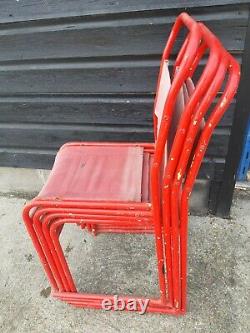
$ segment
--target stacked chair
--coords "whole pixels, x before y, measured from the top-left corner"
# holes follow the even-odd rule
[[[60,243],[60,235],[65,224],[74,224],[94,235],[102,233],[153,233],[155,238],[159,285],[159,299],[150,299],[146,311],[174,314],[183,314],[186,310],[187,278],[187,251],[188,205],[190,195],[210,139],[214,129],[228,107],[237,89],[240,76],[239,65],[225,49],[211,31],[202,24],[197,22],[186,13],[182,13],[176,20],[163,53],[161,63],[153,114],[155,143],[120,143],[74,142],[65,144],[59,151],[47,182],[38,196],[25,206],[23,213],[23,219],[51,285],[53,296],[74,306],[101,309],[103,299],[112,299],[114,295],[86,294],[78,292]],[[182,28],[187,32],[174,62],[170,54]],[[121,296],[126,302],[131,296]]]

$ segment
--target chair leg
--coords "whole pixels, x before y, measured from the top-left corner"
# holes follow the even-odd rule
[[[69,290],[68,288],[67,281],[62,279],[58,271],[58,267],[56,267],[52,253],[53,253],[53,249],[48,245],[48,241],[45,236],[42,229],[42,221],[48,217],[43,213],[47,211],[43,209],[37,209],[37,210],[33,217],[33,223],[34,229],[40,242],[42,248],[47,259],[48,265],[50,268],[57,283],[59,291]]]
[[[35,231],[33,227],[33,224],[32,217],[30,217],[31,211],[34,207],[28,205],[24,208],[23,215],[23,219],[27,230],[29,234],[35,248],[37,252],[44,269],[52,287],[54,290],[58,290],[58,287],[54,277],[49,266],[45,255],[43,249],[40,244]]]
[[[101,309],[105,310],[103,303],[108,300],[111,307],[107,310],[116,310],[114,304],[114,298],[118,295],[112,295],[90,294],[71,293],[61,292],[53,292],[52,296],[58,299],[66,302],[76,307],[84,308],[88,308]],[[147,303],[148,305],[145,311],[146,312],[162,313],[166,314],[179,315],[184,314],[183,312],[172,307],[167,304],[163,305],[160,299],[151,299],[143,298],[128,296],[119,296],[120,301],[124,302],[125,306],[123,310],[130,311],[141,311],[141,307],[137,305],[137,308],[131,308],[130,305],[132,302],[136,302],[136,304],[143,304]]]
[[[77,307],[88,307],[102,309],[102,303],[105,299],[116,296],[97,295],[95,294],[88,295],[77,293],[72,276],[59,241],[61,231],[65,223],[79,224],[79,220],[73,218],[71,222],[64,214],[62,219],[58,218],[59,216],[55,214],[53,215],[48,207],[36,208],[34,212],[30,213],[34,207],[25,208],[24,215],[24,221],[33,241],[35,247],[38,253],[45,270],[47,274],[52,287],[52,295]],[[181,314],[185,312],[181,309],[173,308],[171,303],[166,300],[163,302],[162,297],[159,299],[149,299],[149,303],[146,312],[156,312],[174,314]],[[166,282],[166,275],[162,268],[165,262],[161,259],[159,266],[159,258],[162,259],[163,253],[163,243],[158,241],[156,244],[158,263],[158,269],[161,268],[159,276],[164,278],[164,282]],[[139,301],[146,302],[147,299],[135,297],[136,298],[123,296],[119,298],[125,302],[132,298],[139,304]],[[107,227],[107,220],[99,221],[100,225]],[[166,288],[161,290],[166,296]],[[130,311],[132,310],[129,307],[124,309]],[[129,218],[131,221],[131,213],[129,213]],[[140,307],[136,310],[140,312]],[[119,223],[122,225],[123,221]]]
[[[188,201],[189,195],[185,192],[184,192],[181,199],[181,208],[180,219],[181,223],[180,224],[180,240],[181,262],[181,310],[186,313],[187,301],[187,262],[188,232]]]
[[[99,309],[103,309],[102,302],[108,299],[111,301],[115,295],[107,295],[89,294],[85,294],[73,292],[53,292],[54,297],[67,302],[72,305],[79,307],[87,307]],[[76,220],[63,219],[53,220],[49,227],[50,229],[50,236],[52,240],[60,261],[63,267],[64,272],[68,279],[72,279],[73,285],[74,283],[69,268],[58,238],[58,234],[57,229],[61,227],[62,224],[77,224]],[[149,299],[148,307],[146,311],[149,312],[156,312],[174,314],[182,314],[182,311],[177,309],[172,308],[170,304],[168,303],[163,304],[161,299]],[[139,301],[146,302],[147,298],[141,298],[129,296],[123,296],[118,298],[126,303],[132,299],[139,303]],[[130,311],[129,307],[124,309]]]

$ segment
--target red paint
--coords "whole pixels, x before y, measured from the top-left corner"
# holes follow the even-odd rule
[[[61,148],[58,154],[52,171],[47,183],[38,196],[24,207],[23,217],[28,231],[40,258],[53,290],[53,296],[77,307],[85,307],[101,309],[102,300],[114,296],[78,293],[59,240],[64,224],[75,224],[95,235],[102,233],[154,233],[155,237],[160,293],[160,299],[150,299],[147,311],[174,314],[186,313],[188,201],[204,155],[213,131],[228,107],[237,89],[240,75],[239,65],[223,47],[216,37],[201,23],[197,23],[183,12],[176,20],[163,53],[158,82],[153,116],[154,124],[155,143],[112,143],[78,142],[68,143]],[[187,36],[176,58],[170,84],[168,74],[168,60],[175,41],[182,26],[188,30]],[[202,59],[205,67],[196,85],[192,85],[192,78]],[[222,96],[204,125],[204,117],[220,90]],[[176,106],[177,98],[181,99],[182,108]],[[128,297],[122,297],[125,302]],[[226,78],[226,84],[222,84]],[[207,51],[209,56],[205,57]]]

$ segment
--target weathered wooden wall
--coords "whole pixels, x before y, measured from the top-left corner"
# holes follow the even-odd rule
[[[56,149],[66,141],[77,140],[152,141],[152,107],[160,56],[172,25],[177,15],[184,9],[196,18],[205,22],[220,38],[227,49],[241,61],[248,17],[248,1],[201,1],[140,0],[134,1],[113,1],[107,0],[85,1],[75,0],[45,1],[31,0],[15,1],[1,0],[0,5],[0,166],[51,168]],[[212,138],[200,176],[216,182],[221,180],[226,157],[235,100]]]

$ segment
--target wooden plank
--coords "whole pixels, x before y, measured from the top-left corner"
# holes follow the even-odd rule
[[[14,121],[18,123],[38,123],[61,124],[91,124],[122,125],[133,125],[152,126],[153,95],[146,95],[141,97],[136,95],[112,95],[108,96],[104,95],[54,95],[50,94],[48,95],[36,95],[5,97],[0,97],[0,122],[5,123],[10,123]],[[218,127],[227,127],[231,126],[235,103],[235,99],[220,122]]]
[[[9,25],[2,25],[0,31],[0,61],[9,61],[30,59],[39,59],[41,63],[44,59],[54,59],[102,57],[130,55],[155,55],[159,56],[162,52],[174,21],[174,17],[167,15],[143,18],[131,18],[126,20],[90,21],[85,22],[81,19],[77,21],[68,23],[63,21],[59,24],[47,22],[47,24],[41,23],[41,25],[35,22]],[[242,11],[240,16],[234,10],[230,16],[225,13],[217,14],[217,17],[212,16],[208,21],[208,25],[217,35],[228,50],[233,51],[238,51],[243,49],[247,21],[246,11]],[[182,39],[177,39],[173,53],[174,55],[179,48]],[[222,26],[221,19],[222,14],[226,15]],[[197,19],[202,18],[197,15]]]
[[[155,89],[158,66],[151,67],[150,62],[144,63],[137,63],[131,62],[116,63],[112,62],[107,64],[102,63],[97,66],[96,64],[80,64],[78,67],[77,64],[66,64],[58,63],[51,66],[47,64],[43,65],[29,65],[25,67],[17,66],[15,71],[10,68],[5,69],[0,67],[0,94],[33,93],[95,93],[99,92],[104,93],[117,93],[136,92],[138,93],[151,92]]]
[[[0,124],[1,147],[28,148],[33,148],[40,147],[40,149],[57,149],[66,142],[71,141],[125,141],[152,142],[153,140],[152,126],[116,126],[80,125],[76,126],[68,125],[32,124],[4,124]],[[226,156],[229,134],[229,130],[217,129],[214,134],[209,145],[206,156],[211,157],[222,157]]]
[[[180,10],[198,7],[207,7],[207,9],[214,6],[229,5],[244,5],[250,2],[247,0],[181,0],[176,1],[168,0],[136,0],[138,1],[130,0],[122,1],[98,0],[91,1],[87,0],[67,0],[55,1],[49,0],[45,1],[35,0],[27,0],[17,1],[1,0],[0,5],[0,22],[10,22],[40,19],[57,17],[58,18],[72,16],[84,16],[101,14],[120,13],[166,9],[170,10],[175,9]]]
[[[152,128],[124,126],[123,127],[86,125],[82,126],[59,125],[57,126],[45,124],[43,126],[34,124],[0,124],[1,147],[26,148],[33,148],[40,147],[40,149],[58,149],[63,143],[70,141],[117,141],[115,142],[124,141],[136,141],[140,142],[153,140]]]
[[[52,168],[54,161],[56,152],[42,152],[42,151],[38,149],[31,152],[32,151],[25,151],[11,150],[1,149],[0,147],[0,165],[3,167],[33,168],[36,169],[47,169],[47,170]]]
[[[222,41],[226,48],[241,59],[247,23],[249,1],[228,0],[181,0],[177,1],[163,0],[114,1],[106,0],[69,0],[51,1],[29,0],[15,1],[1,0],[0,5],[0,95],[0,165],[23,167],[51,168],[56,150],[64,142],[73,140],[128,141],[152,141],[152,107],[160,56],[166,41],[170,28],[176,17],[184,8],[196,18],[206,23]],[[213,137],[198,177],[209,179],[219,188],[222,178],[234,106],[233,103],[221,122]],[[210,192],[215,196],[217,192],[214,185]],[[178,39],[174,53],[180,44]],[[201,68],[196,76],[200,75]]]
[[[223,158],[226,156],[228,148],[229,139],[230,131],[227,129],[220,128],[216,128],[210,142],[206,153],[206,157],[214,157]]]
[[[159,67],[159,60],[141,60],[136,57],[131,57],[129,60],[115,59],[98,63],[88,62],[81,62],[77,63],[73,62],[47,62],[42,64],[38,63],[30,63],[16,66],[11,65],[0,66],[0,94],[23,94],[27,93],[31,94],[66,93],[139,93],[151,93],[155,91]],[[195,80],[199,77],[204,69],[204,65],[200,65],[195,74]]]
[[[42,169],[51,169],[53,165],[55,156],[57,151],[44,151],[37,149],[30,150],[20,149],[21,150],[15,149],[4,149],[0,148],[0,165],[3,166],[10,167],[8,166],[15,167],[31,168]],[[221,175],[224,167],[224,159],[205,159],[202,165],[199,173],[198,178],[203,179],[213,179],[214,177],[215,169],[221,170]]]
[[[62,96],[45,96],[16,97],[0,98],[0,122],[10,123],[14,121],[18,123],[38,123],[61,124],[95,124],[118,125],[134,125],[152,126],[153,98],[151,95],[143,97],[135,96],[107,96],[103,95],[89,96],[79,96],[75,95],[69,96],[66,95]]]
[[[245,44],[245,49],[243,55],[242,67],[241,72],[242,74],[238,92],[238,96],[236,106],[229,144],[228,154],[227,154],[224,174],[222,183],[217,193],[216,201],[216,205],[213,205],[215,214],[224,217],[229,217],[230,213],[236,179],[237,170],[241,155],[246,127],[249,119],[249,107],[250,103],[249,84],[250,62],[250,16],[248,26]]]

